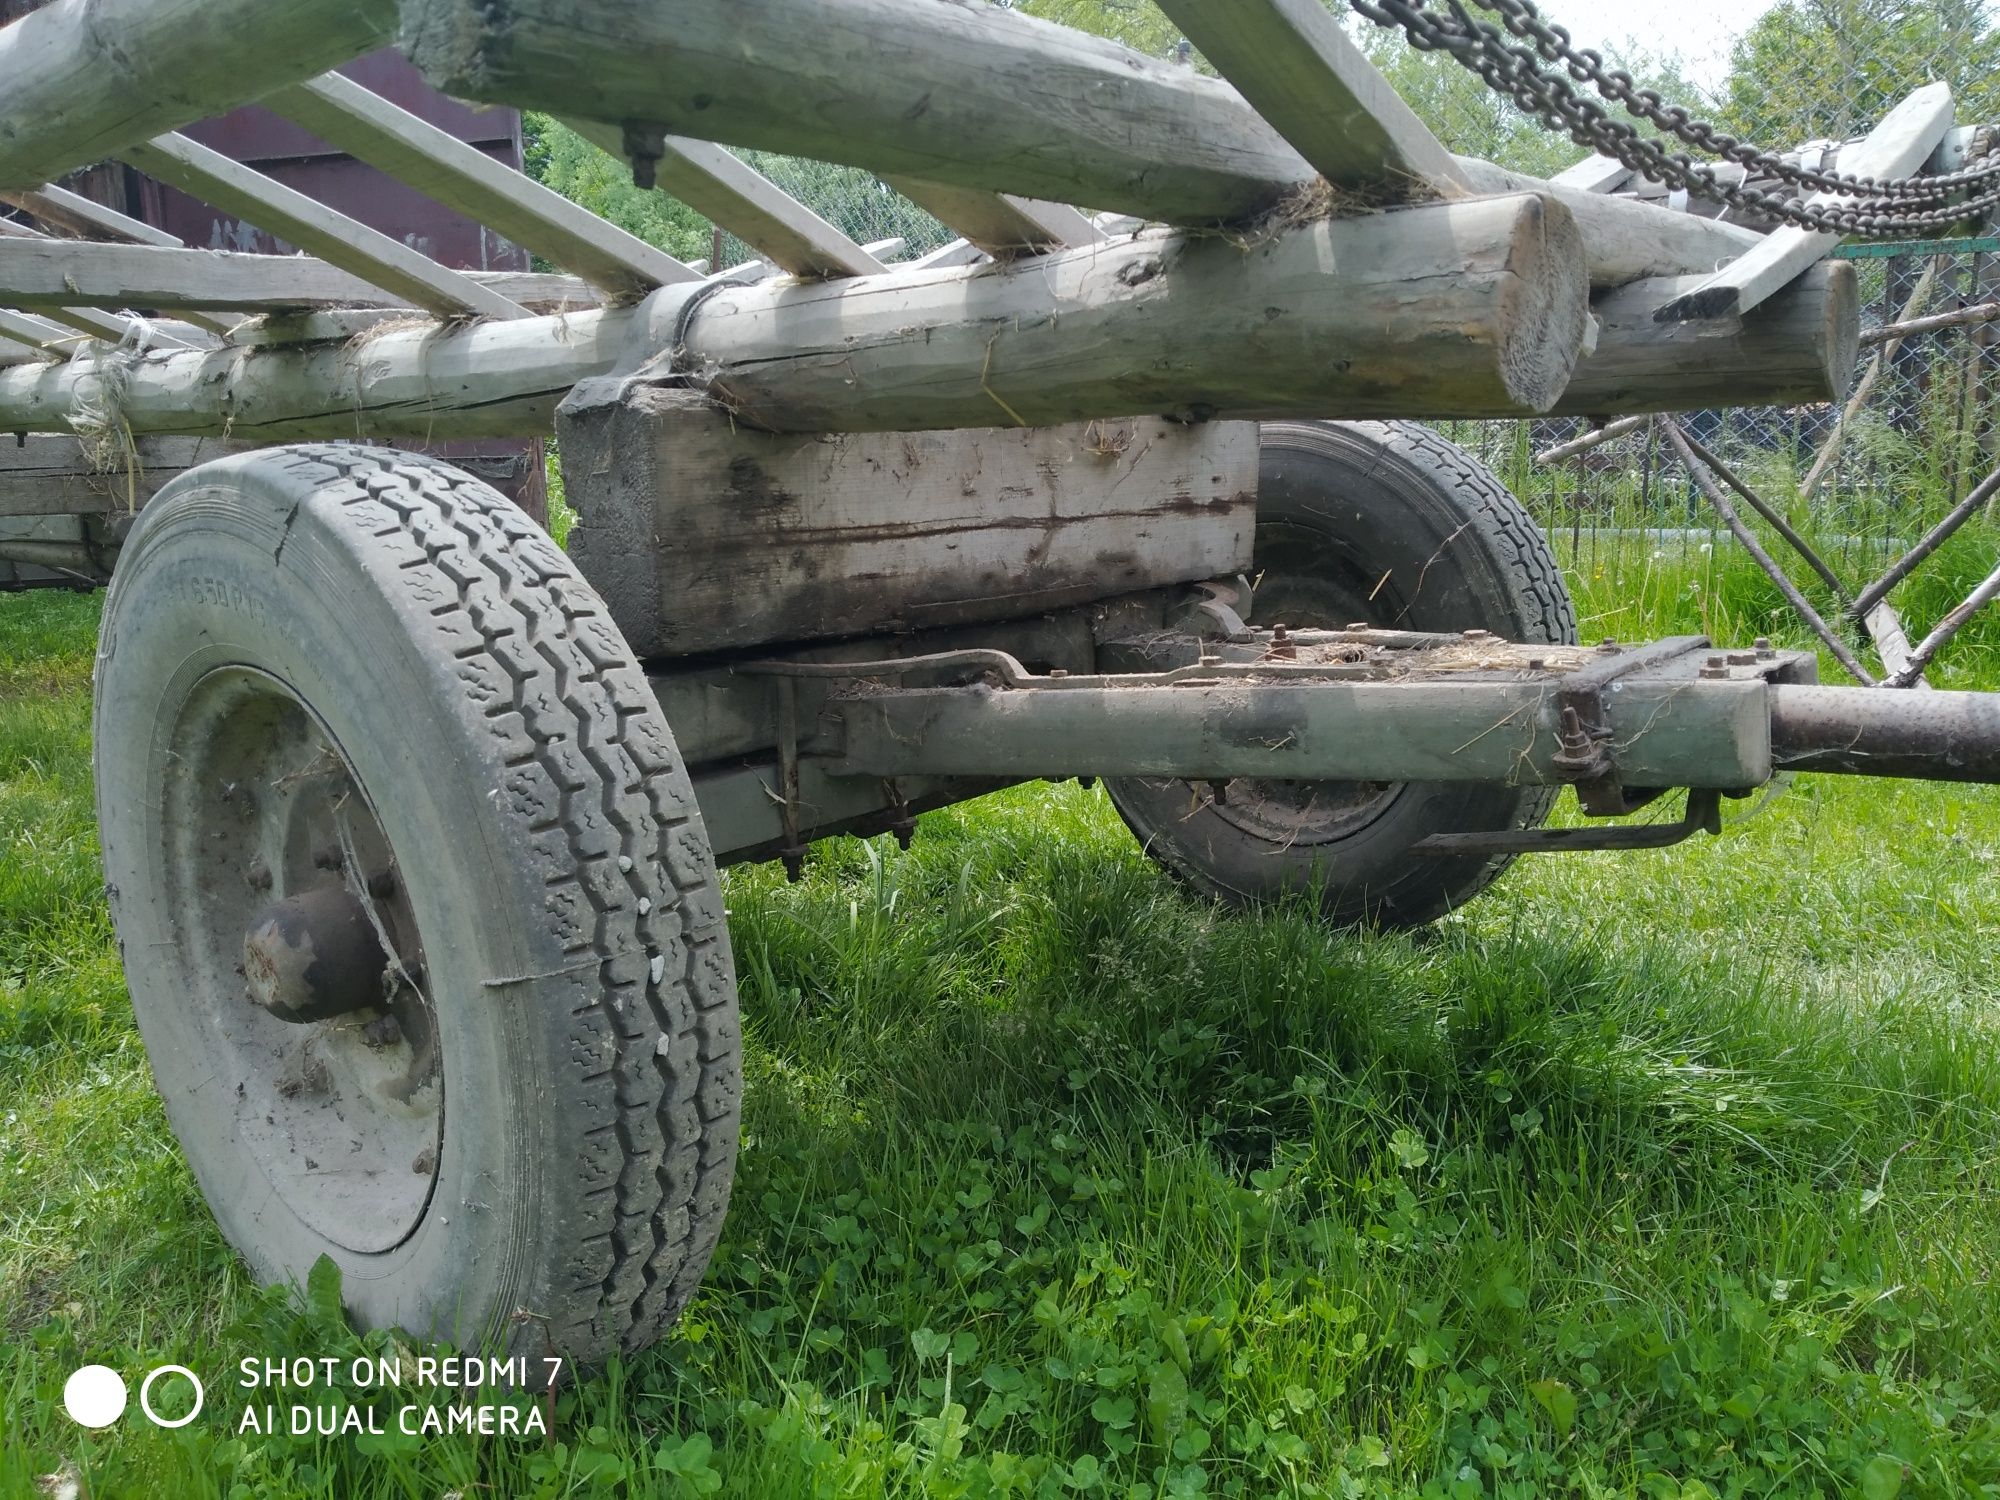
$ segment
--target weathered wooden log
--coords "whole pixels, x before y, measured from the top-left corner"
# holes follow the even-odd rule
[[[1043,425],[1147,412],[1236,417],[1300,414],[1501,416],[1540,411],[1569,379],[1585,334],[1582,252],[1568,214],[1550,199],[1522,195],[1303,224],[1246,246],[1229,238],[1162,234],[1041,257],[1025,275],[990,269],[720,292],[703,304],[686,334],[686,367],[704,372],[711,393],[749,424],[776,430],[896,430],[909,427]]]
[[[314,76],[382,45],[395,26],[395,0],[60,0],[0,30],[0,189],[34,189],[136,142],[205,118],[293,82]]]
[[[1643,278],[1708,274],[1763,242],[1760,234],[1739,226],[1696,217],[1633,199],[1529,177],[1474,158],[1456,157],[1470,190],[1481,193],[1540,192],[1552,194],[1570,210],[1584,239],[1594,289],[1615,288]]]
[[[1653,316],[1660,305],[1700,282],[1698,277],[1649,279],[1597,297],[1592,307],[1601,325],[1596,353],[1579,364],[1553,414],[1599,416],[1622,413],[1698,410],[1719,405],[1776,405],[1840,400],[1852,381],[1859,338],[1858,281],[1851,263],[1829,262],[1813,267],[1792,285],[1748,313],[1691,323],[1660,323]]]
[[[493,436],[546,431],[557,400],[582,379],[639,364],[678,342],[681,367],[751,424],[778,430],[871,430],[1058,423],[1163,411],[1197,416],[1501,416],[1540,411],[1567,385],[1586,329],[1585,269],[1573,224],[1559,204],[1527,194],[1298,225],[1256,243],[1163,233],[1048,255],[1023,265],[901,272],[826,283],[662,290],[639,307],[451,329],[394,327],[336,346],[147,356],[119,363],[118,414],[135,432],[232,433],[249,441],[321,436]],[[97,366],[84,364],[0,371],[0,430],[65,430],[77,393],[104,385]]]

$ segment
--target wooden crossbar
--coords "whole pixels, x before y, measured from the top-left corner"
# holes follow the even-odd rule
[[[335,72],[271,95],[265,105],[310,130],[340,150],[374,166],[549,261],[569,269],[609,294],[631,294],[700,278],[689,266],[505,165],[478,149]]]
[[[180,135],[168,135],[127,148],[119,154],[126,162],[226,212],[245,220],[418,307],[442,317],[475,316],[507,320],[529,315],[524,307],[463,274],[447,270],[404,243],[369,228],[246,166]]]
[[[1162,9],[1257,111],[1330,183],[1348,189],[1374,189],[1397,199],[1464,191],[1464,176],[1447,150],[1347,35],[1319,0],[1159,0]]]
[[[787,272],[814,278],[876,274],[885,268],[844,233],[776,186],[733,153],[707,142],[669,137],[658,143],[662,153],[655,163],[656,186],[730,232]],[[621,128],[576,117],[564,123],[613,156],[624,156],[626,144]]]
[[[893,176],[888,184],[985,252],[1001,257],[1097,243],[1103,236],[1083,213],[1065,205]]]
[[[1661,307],[1656,316],[1662,321],[1684,321],[1750,311],[1830,253],[1844,236],[1788,226],[1773,231],[1763,241],[1683,295]],[[1886,116],[1864,141],[1841,152],[1840,170],[1848,175],[1899,179],[1916,170],[1936,151],[1953,125],[1954,108],[1949,85],[1937,82],[1916,90]],[[1807,200],[1821,206],[1840,203],[1840,196],[1820,193]]]

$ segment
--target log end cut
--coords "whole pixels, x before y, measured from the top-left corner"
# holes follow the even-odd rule
[[[1512,280],[1501,294],[1495,326],[1497,371],[1509,400],[1524,413],[1542,413],[1554,405],[1571,380],[1590,326],[1589,273],[1583,238],[1569,209],[1552,195],[1526,194],[1517,199],[1519,220],[1506,266]]]

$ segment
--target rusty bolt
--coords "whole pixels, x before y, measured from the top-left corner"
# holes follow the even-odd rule
[[[1775,658],[1777,654],[1768,638],[1758,637],[1754,642],[1755,653],[1758,659],[1767,661]]]
[[[1759,660],[1756,652],[1733,652],[1728,655],[1727,659],[1729,666],[1752,666]]]
[[[1349,632],[1363,632],[1371,630],[1372,626],[1366,621],[1351,622],[1346,628]]]
[[[1598,644],[1596,650],[1603,653],[1610,653],[1620,649],[1615,639],[1607,637]]]
[[[1295,660],[1298,654],[1296,644],[1286,624],[1277,622],[1272,628],[1270,653],[1273,658],[1288,660]]]

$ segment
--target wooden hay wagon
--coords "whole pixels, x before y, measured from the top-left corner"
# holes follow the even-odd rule
[[[1026,779],[1097,776],[1150,854],[1197,889],[1230,902],[1309,892],[1336,922],[1424,923],[1471,899],[1519,852],[1669,843],[1784,769],[2000,780],[2000,710],[1988,695],[1818,687],[1812,654],[1694,640],[1584,645],[1546,540],[1489,472],[1412,420],[1641,413],[1838,399],[1856,359],[1856,284],[1820,220],[1743,226],[1622,194],[1631,166],[1599,156],[1547,182],[1447,154],[1312,0],[1165,0],[1221,79],[965,0],[60,0],[0,31],[0,195],[28,215],[0,226],[0,428],[25,435],[0,485],[67,517],[56,490],[147,498],[125,536],[14,538],[17,550],[120,543],[96,674],[97,783],[107,884],[136,1008],[168,1111],[221,1225],[260,1275],[297,1278],[331,1255],[362,1321],[600,1357],[656,1339],[695,1288],[723,1220],[737,1144],[740,1034],[718,864],[784,858],[835,832],[908,833],[918,813]],[[759,261],[712,275],[680,263],[329,71],[389,40],[454,96],[551,111],[756,248]],[[562,268],[531,276],[458,273],[174,132],[251,97]],[[921,260],[888,265],[754,172],[728,145],[867,167],[964,237]],[[1840,153],[1837,187],[1930,174],[1932,206],[1976,204],[1993,166],[1933,86]],[[183,248],[50,184],[106,157],[132,165],[299,247],[286,258]],[[556,433],[578,523],[569,554],[476,478],[396,444]],[[1540,828],[1563,786],[1601,818],[1688,790],[1681,823]]]

